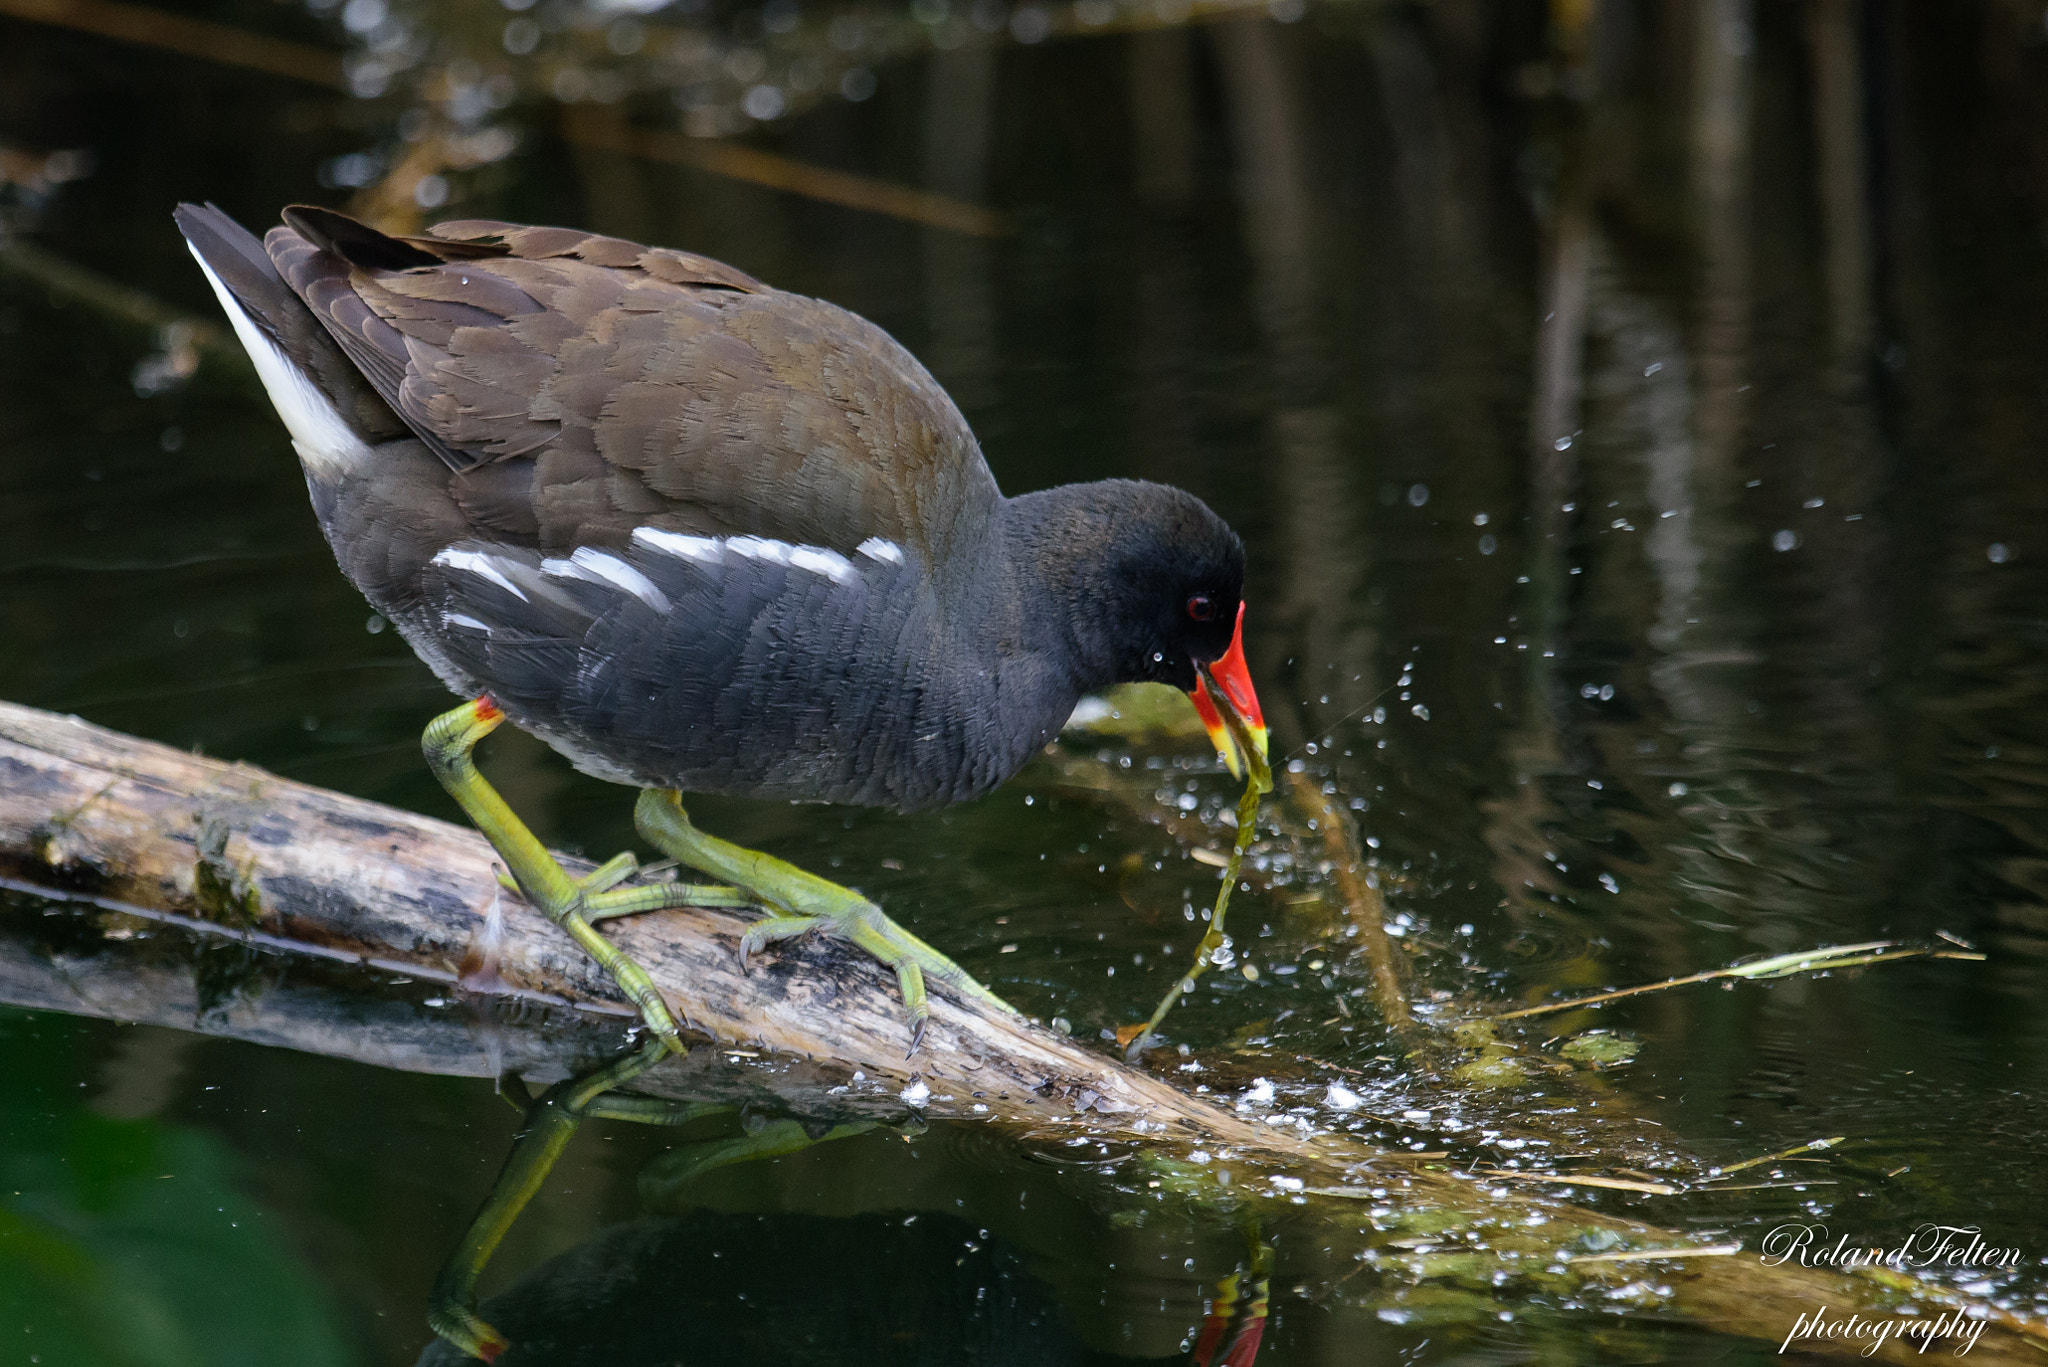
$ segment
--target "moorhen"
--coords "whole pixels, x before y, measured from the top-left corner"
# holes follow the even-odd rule
[[[1197,497],[1161,484],[1112,480],[1002,496],[961,413],[923,367],[882,329],[830,303],[776,290],[709,258],[574,230],[467,220],[396,238],[327,209],[291,207],[261,242],[216,207],[181,205],[175,217],[290,433],[322,528],[344,572],[449,687],[472,700],[430,724],[423,745],[438,778],[503,857],[519,889],[608,969],[667,1047],[682,1050],[672,1015],[648,976],[591,927],[602,918],[686,904],[761,907],[741,954],[820,928],[843,935],[897,971],[915,1052],[927,1018],[926,976],[999,1008],[1000,1000],[857,893],[693,827],[678,790],[912,808],[973,798],[1005,781],[1057,732],[1083,694],[1120,681],[1163,681],[1190,691],[1226,761],[1267,740],[1241,649],[1243,546]],[[720,884],[630,883],[637,866],[626,854],[572,880],[474,769],[471,749],[505,718],[540,737],[587,774],[642,787],[635,824],[654,846]]]

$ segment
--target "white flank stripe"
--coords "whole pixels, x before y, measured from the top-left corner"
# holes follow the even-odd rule
[[[370,453],[366,444],[343,420],[333,405],[251,318],[200,254],[187,243],[210,283],[230,321],[237,338],[245,348],[305,467],[323,479],[332,480]]]
[[[450,547],[437,554],[430,563],[442,565],[476,574],[501,586],[524,602],[531,602],[528,597],[499,567],[493,557],[481,552],[457,549]]]
[[[828,549],[801,546],[793,549],[788,556],[791,566],[826,576],[839,584],[849,582],[855,577],[855,570],[844,557]]]
[[[861,543],[857,548],[858,553],[875,560],[900,564],[905,559],[902,550],[896,543],[880,537],[871,537]]]
[[[635,530],[632,537],[634,541],[653,550],[690,559],[707,564],[715,564],[724,559],[720,540],[641,526]]]
[[[847,558],[828,548],[792,544],[775,539],[750,536],[710,538],[642,527],[633,532],[633,541],[654,550],[689,559],[705,567],[722,563],[726,552],[765,562],[783,564],[827,577],[837,583],[850,583],[859,573]],[[878,542],[900,560],[900,554],[891,542]]]
[[[671,609],[670,600],[641,572],[611,554],[588,547],[580,547],[572,554],[571,561],[587,578],[608,583],[633,595],[658,613],[668,613]]]
[[[726,547],[738,555],[788,565],[793,547],[788,543],[777,540],[748,536],[726,538]]]

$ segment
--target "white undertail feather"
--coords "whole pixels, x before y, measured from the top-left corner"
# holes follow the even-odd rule
[[[230,320],[237,338],[245,348],[309,475],[333,481],[369,455],[368,445],[347,424],[330,401],[252,319],[200,253],[187,242]]]

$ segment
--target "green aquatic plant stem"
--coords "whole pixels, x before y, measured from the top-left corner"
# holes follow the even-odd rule
[[[1502,1020],[1533,1017],[1707,981],[1737,978],[1757,980],[1856,967],[1880,962],[1919,957],[1982,961],[1984,954],[1969,950],[1950,950],[1929,946],[1902,946],[1896,941],[1876,941],[1795,952],[1671,979],[1501,1013],[1493,1019]]]
[[[1242,734],[1236,718],[1226,711],[1225,716],[1245,760],[1248,774],[1246,787],[1238,805],[1236,838],[1225,868],[1208,927],[1201,941],[1190,969],[1170,988],[1125,1052],[1126,1061],[1135,1061],[1153,1041],[1155,1031],[1172,1008],[1212,964],[1226,943],[1225,918],[1231,894],[1238,880],[1242,861],[1256,835],[1256,819],[1261,798],[1272,789],[1271,770],[1266,758]]]

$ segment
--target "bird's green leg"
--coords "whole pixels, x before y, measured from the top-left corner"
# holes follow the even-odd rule
[[[673,1101],[613,1091],[659,1063],[669,1052],[663,1040],[653,1039],[586,1076],[563,1081],[522,1105],[526,1116],[493,1189],[438,1275],[430,1297],[428,1317],[432,1330],[469,1355],[491,1362],[508,1347],[508,1340],[477,1312],[475,1290],[483,1270],[508,1231],[534,1196],[584,1120],[606,1119],[677,1127],[708,1115],[735,1110],[729,1103]],[[676,1190],[715,1168],[794,1153],[820,1143],[858,1135],[876,1128],[875,1122],[853,1121],[825,1127],[783,1118],[752,1127],[742,1135],[685,1143],[670,1151],[641,1177],[641,1192],[651,1201],[673,1200]],[[524,1099],[525,1090],[514,1077],[506,1089]]]
[[[673,1209],[680,1201],[681,1190],[711,1171],[744,1163],[785,1156],[822,1144],[862,1134],[881,1128],[877,1121],[852,1121],[826,1127],[808,1126],[796,1119],[778,1119],[740,1135],[679,1145],[649,1163],[640,1175],[638,1185],[642,1200],[652,1209]]]
[[[649,883],[638,887],[613,891],[620,882],[674,865],[673,860],[643,869],[632,852],[623,852],[574,882],[584,894],[583,917],[592,922],[654,910],[691,906],[733,908],[744,908],[758,905],[745,893],[730,887],[669,883]],[[523,895],[520,885],[512,875],[501,868],[497,870],[499,883],[511,892]]]
[[[581,880],[571,878],[476,769],[472,756],[474,746],[500,724],[505,714],[487,698],[477,698],[435,719],[425,730],[422,748],[436,777],[504,860],[517,890],[566,932],[609,973],[640,1012],[646,1024],[672,1052],[685,1052],[673,1016],[648,974],[595,930],[593,920],[681,906],[752,906],[754,901],[736,888],[667,883],[618,888],[639,866],[630,854],[618,855]]]
[[[635,808],[635,823],[644,839],[684,864],[750,893],[777,912],[751,926],[741,945],[742,958],[770,943],[822,928],[847,939],[897,972],[915,1053],[930,1014],[923,981],[928,976],[991,1008],[1007,1012],[1013,1009],[942,954],[889,919],[880,908],[857,893],[773,857],[703,833],[691,823],[675,790],[643,790]]]
[[[509,1345],[507,1339],[476,1313],[475,1288],[485,1265],[522,1211],[536,1193],[584,1118],[614,1112],[599,1101],[605,1093],[642,1073],[666,1056],[669,1046],[659,1037],[590,1075],[556,1084],[533,1103],[491,1193],[437,1277],[429,1302],[428,1319],[433,1331],[471,1356],[491,1362]],[[621,1103],[653,1099],[610,1098]]]

